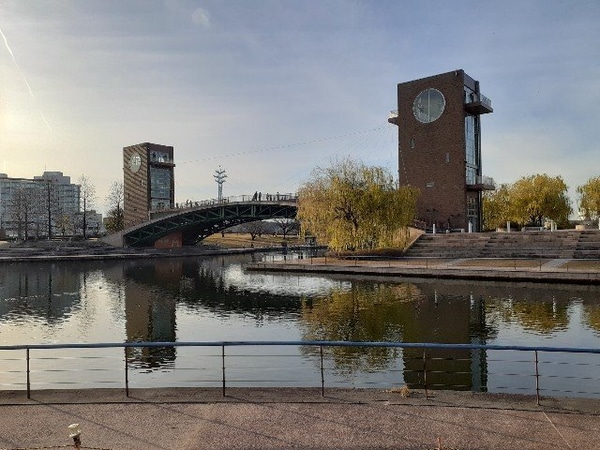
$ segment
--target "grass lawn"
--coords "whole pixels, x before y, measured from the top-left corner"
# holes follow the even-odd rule
[[[532,259],[533,260],[525,259],[491,259],[468,259],[455,264],[456,266],[467,267],[482,266],[486,267],[511,268],[524,268],[539,267],[544,264],[548,260]]]
[[[223,237],[219,232],[206,238],[202,242],[206,245],[215,245],[220,247],[229,248],[270,247],[281,246],[284,241],[283,236],[279,235],[275,236],[271,235],[267,235],[257,236],[253,241],[250,234],[244,233],[226,233]],[[302,245],[304,244],[304,240],[295,236],[287,236],[285,240],[288,246]]]
[[[596,260],[571,260],[566,264],[560,267],[564,269],[582,270],[599,271],[600,269],[600,261]]]

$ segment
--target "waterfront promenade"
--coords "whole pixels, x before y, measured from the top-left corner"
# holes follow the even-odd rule
[[[317,389],[231,389],[224,398],[219,389],[156,389],[133,391],[130,398],[125,398],[122,390],[94,390],[35,392],[29,401],[23,392],[0,391],[0,449],[56,448],[72,444],[67,428],[69,424],[78,423],[82,431],[82,448],[143,450],[148,449],[388,449],[480,449],[596,449],[600,440],[600,402],[596,400],[543,400],[537,407],[534,398],[442,391],[433,391],[427,399],[422,391],[412,392],[408,398],[398,393],[378,390],[329,390],[323,398]]]
[[[406,398],[397,393],[380,390],[327,390],[324,398],[314,389],[228,389],[225,399],[219,389],[162,389],[132,390],[131,397],[125,398],[122,390],[91,389],[75,391],[35,391],[29,401],[23,391],[0,391],[0,449],[60,448],[72,444],[67,428],[70,423],[79,423],[82,430],[82,448],[111,449],[373,449],[457,449],[578,449],[597,448],[600,441],[600,400],[542,399],[540,407],[531,397],[493,395],[464,392],[434,391],[430,399],[418,390]],[[598,276],[598,262],[557,259],[535,260],[427,259],[367,261],[315,258],[256,264],[249,268],[256,270],[277,270],[384,277],[445,277],[523,281],[594,283]],[[86,259],[84,254],[72,255],[53,255],[49,258]],[[30,260],[45,260],[44,254]],[[104,257],[90,254],[91,259]]]
[[[460,258],[452,259],[430,258],[359,258],[355,259],[349,258],[342,259],[333,257],[316,257],[312,258],[257,262],[247,265],[246,269],[254,271],[310,273],[315,274],[320,273],[334,275],[357,275],[379,277],[406,277],[452,279],[471,279],[495,281],[512,281],[593,284],[600,284],[600,260],[548,259],[528,259]]]

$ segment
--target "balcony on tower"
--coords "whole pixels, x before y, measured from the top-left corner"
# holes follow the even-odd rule
[[[471,181],[467,180],[467,189],[473,191],[482,191],[487,190],[492,191],[496,189],[495,182],[493,178],[487,176],[479,175],[475,179]]]
[[[480,93],[472,93],[469,94],[465,104],[465,109],[467,113],[475,115],[479,115],[483,114],[492,113],[493,111],[491,100]]]
[[[399,110],[392,110],[389,115],[388,118],[388,122],[394,125],[395,125],[399,126],[398,111]]]

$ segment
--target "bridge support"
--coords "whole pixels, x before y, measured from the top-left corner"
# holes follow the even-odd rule
[[[176,231],[172,233],[159,239],[154,242],[154,248],[160,249],[171,248],[181,248],[183,245],[182,231]]]

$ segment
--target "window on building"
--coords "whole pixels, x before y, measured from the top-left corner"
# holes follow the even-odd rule
[[[150,191],[152,209],[161,209],[165,207],[164,205],[170,205],[171,193],[171,172],[170,168],[150,167]]]
[[[164,152],[157,151],[153,151],[150,155],[150,161],[153,162],[166,163],[171,162],[168,153]]]
[[[478,203],[476,198],[470,197],[467,200],[467,214],[468,218],[477,218],[478,216]]]

